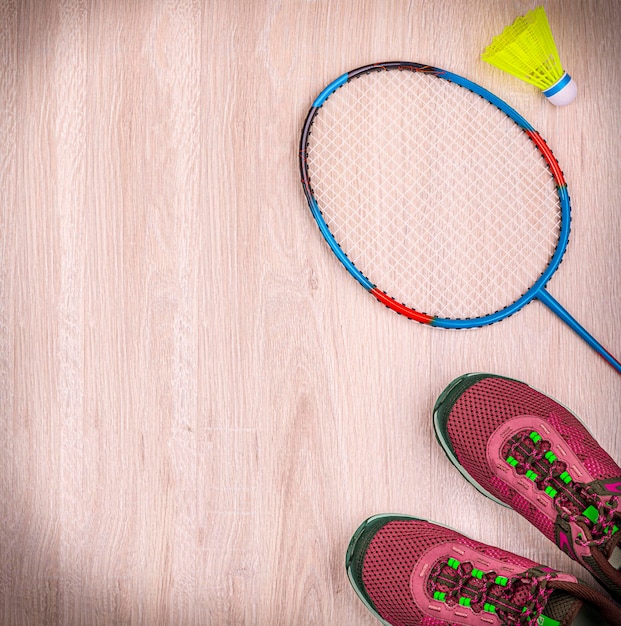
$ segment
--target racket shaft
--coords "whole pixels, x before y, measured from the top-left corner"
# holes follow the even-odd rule
[[[565,308],[544,289],[537,294],[537,299],[543,303],[581,337],[602,357],[619,373],[621,373],[621,363],[609,352],[583,327],[569,314]]]

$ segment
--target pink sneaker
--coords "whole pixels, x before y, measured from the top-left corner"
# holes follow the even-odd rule
[[[437,438],[449,458],[467,480],[486,496],[519,512],[569,556],[581,564],[619,601],[621,597],[621,502],[621,469],[599,445],[575,415],[551,398],[519,381],[488,374],[467,374],[453,381],[437,400],[434,412],[434,426]]]
[[[383,624],[391,626],[449,626],[462,625],[485,626],[517,625],[570,626],[618,626],[621,622],[621,610],[604,594],[589,587],[568,574],[561,573],[514,554],[475,541],[445,527],[412,517],[396,515],[378,515],[365,521],[351,538],[346,559],[346,568],[353,587],[366,606]]]

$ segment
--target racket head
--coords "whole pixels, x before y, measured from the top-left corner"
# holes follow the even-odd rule
[[[419,322],[445,328],[469,328],[494,323],[518,311],[540,293],[562,260],[569,239],[570,202],[564,175],[554,155],[538,132],[512,107],[487,90],[465,78],[441,69],[411,62],[390,62],[364,66],[340,76],[320,92],[309,111],[301,134],[299,160],[303,188],[314,219],[328,245],[350,274],[374,297],[397,313]],[[472,224],[462,236],[464,245],[474,242],[491,220],[511,253],[495,242],[495,254],[508,258],[486,276],[487,253],[479,248],[457,250],[450,240],[452,233],[443,223],[426,224],[414,239],[412,234],[437,211],[438,203],[448,202],[448,216]],[[481,267],[454,289],[469,289],[469,281],[492,292],[504,273],[528,261],[520,248],[536,247],[536,257],[507,293],[470,307],[444,303],[445,293],[451,293],[455,276],[468,264]],[[413,282],[412,293],[418,293],[419,285],[438,279],[433,275],[442,264],[428,257],[451,256],[438,285],[421,291],[423,306],[389,282],[384,286],[384,275],[400,273],[400,264],[407,265],[407,280]],[[512,229],[521,230],[528,221],[527,244],[513,241]],[[457,135],[458,153],[454,160],[444,148]],[[401,190],[401,180],[418,181],[424,168],[427,179],[422,188],[410,182]],[[398,203],[388,198],[385,188],[397,188]],[[381,271],[371,267],[376,258],[387,256]],[[399,238],[398,255],[393,252],[395,230]],[[363,230],[360,243],[349,232]],[[471,138],[471,145],[460,136],[465,128]],[[426,239],[444,242],[428,249]],[[461,204],[465,196],[471,194],[465,212]],[[528,211],[546,216],[532,221]],[[367,179],[380,179],[373,185],[366,185]],[[539,242],[538,228],[546,232]],[[485,144],[485,159],[479,154]],[[530,188],[537,188],[532,200]],[[477,203],[487,206],[482,212]],[[363,238],[374,239],[370,245]],[[378,242],[375,230],[381,231]]]

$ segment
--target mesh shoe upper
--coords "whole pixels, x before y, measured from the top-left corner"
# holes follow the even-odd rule
[[[452,530],[427,521],[404,516],[377,516],[365,522],[353,537],[348,551],[347,566],[352,584],[363,600],[376,616],[392,626],[444,626],[462,624],[493,626],[520,624],[537,624],[542,615],[546,616],[548,624],[571,624],[576,616],[589,604],[601,619],[598,624],[619,622],[621,613],[610,600],[576,580],[573,576],[554,571],[525,558],[473,540]]]
[[[567,409],[551,398],[521,382],[497,376],[478,374],[461,377],[449,385],[436,404],[434,423],[438,439],[450,458],[467,479],[483,492],[518,511],[571,557],[581,563],[617,597],[621,597],[621,572],[608,561],[619,552],[621,520],[621,469],[594,439],[581,422]]]

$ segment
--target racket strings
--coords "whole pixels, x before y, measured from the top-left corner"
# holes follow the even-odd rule
[[[555,185],[546,163],[532,141],[509,117],[478,96],[445,80],[407,71],[392,71],[362,75],[331,95],[314,120],[307,147],[309,176],[315,198],[332,233],[350,259],[371,281],[394,298],[418,310],[446,318],[478,317],[504,308],[520,297],[543,272],[556,248],[560,227],[560,207]]]

